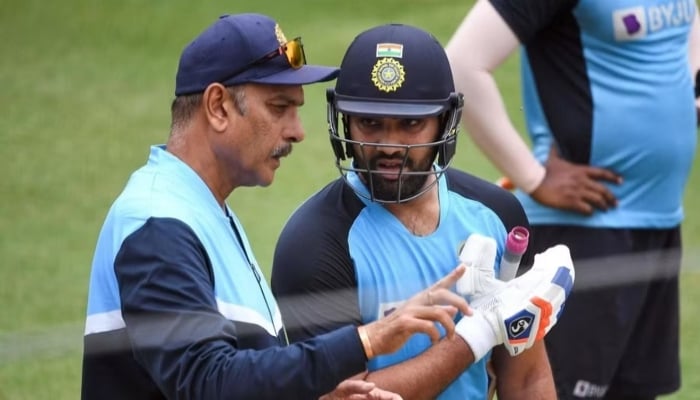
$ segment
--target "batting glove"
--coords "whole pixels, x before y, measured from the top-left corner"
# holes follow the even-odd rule
[[[459,260],[466,266],[466,270],[463,276],[457,281],[456,286],[457,293],[469,299],[471,299],[497,291],[505,286],[505,283],[496,279],[495,274],[495,263],[497,252],[497,244],[494,238],[479,234],[473,233],[467,239],[459,254]]]
[[[557,322],[562,311],[566,300],[573,286],[575,275],[573,264],[568,247],[564,245],[557,245],[535,256],[533,267],[527,273],[504,284],[503,288],[494,293],[474,298],[470,305],[475,310],[473,315],[464,317],[456,324],[456,331],[470,346],[477,362],[494,346],[503,343],[511,357],[520,354],[546,335]]]

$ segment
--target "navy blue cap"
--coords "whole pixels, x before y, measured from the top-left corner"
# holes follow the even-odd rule
[[[332,80],[338,75],[338,69],[333,67],[310,65],[305,65],[298,69],[293,69],[283,55],[258,64],[250,66],[288,41],[277,23],[269,17],[261,14],[246,13],[222,16],[185,47],[181,55],[176,77],[175,96],[203,92],[211,83],[218,82],[227,86],[246,83],[260,83],[278,85],[301,85]],[[231,75],[247,67],[251,66],[235,76]]]
[[[450,96],[455,90],[452,73],[448,59],[443,47],[432,34],[415,27],[399,24],[388,24],[369,29],[359,34],[350,45],[343,58],[335,88],[336,107],[341,113],[375,116],[420,117],[439,115],[451,107]]]

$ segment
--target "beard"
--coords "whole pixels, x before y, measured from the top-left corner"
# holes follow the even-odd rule
[[[424,158],[414,161],[411,157],[406,157],[405,163],[400,170],[398,179],[388,179],[377,172],[379,162],[391,160],[398,160],[403,162],[405,156],[400,154],[395,154],[391,155],[383,154],[378,155],[372,158],[366,163],[360,160],[361,164],[367,164],[367,169],[359,172],[368,189],[373,197],[378,200],[390,202],[399,202],[417,195],[424,187],[432,169],[432,164],[436,154],[436,150]],[[424,172],[420,174],[414,174],[400,175],[406,172]]]

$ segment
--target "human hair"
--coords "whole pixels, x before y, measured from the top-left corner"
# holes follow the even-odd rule
[[[234,105],[238,111],[242,116],[246,114],[247,110],[247,104],[245,98],[245,92],[241,85],[227,86],[227,90],[233,99],[234,101]]]
[[[203,93],[197,93],[178,96],[173,100],[171,107],[171,131],[174,132],[187,125],[190,120],[201,103],[203,95]]]
[[[178,96],[174,99],[171,105],[171,132],[179,130],[187,125],[195,113],[197,109],[201,105],[203,92],[197,93]],[[247,105],[245,99],[245,92],[242,85],[227,86],[226,89],[232,98],[237,111],[243,116],[247,111]]]

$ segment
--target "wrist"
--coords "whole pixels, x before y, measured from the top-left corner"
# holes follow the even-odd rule
[[[538,162],[535,162],[527,171],[522,178],[521,184],[517,186],[519,186],[525,193],[530,194],[538,188],[544,179],[546,175],[546,170],[544,166]]]
[[[375,357],[374,351],[372,347],[372,343],[371,342],[365,326],[359,326],[357,329],[359,337],[363,347],[367,360],[369,360]]]
[[[474,356],[474,362],[478,361],[486,355],[492,348],[500,343],[499,336],[494,330],[491,323],[487,319],[485,315],[477,310],[474,310],[473,316],[465,316],[457,323],[455,331],[458,335],[464,339],[471,349]]]

